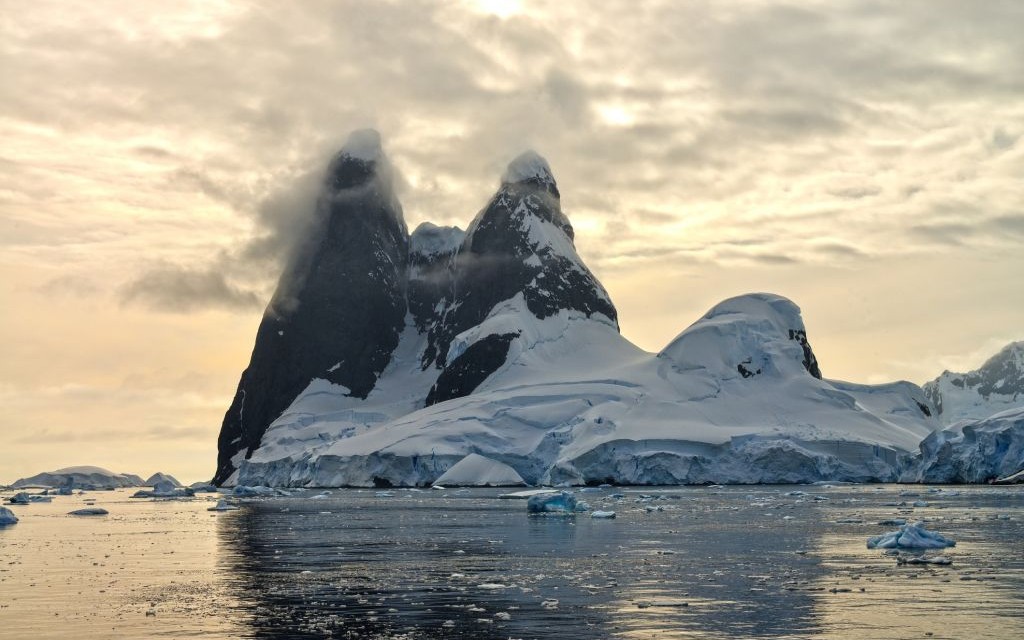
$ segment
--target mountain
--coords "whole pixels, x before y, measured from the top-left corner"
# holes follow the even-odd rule
[[[177,479],[170,475],[162,472],[156,472],[147,479],[145,481],[144,485],[152,487],[156,485],[157,483],[162,482],[168,483],[174,487],[181,487],[183,486]]]
[[[250,363],[241,376],[234,398],[225,415],[219,438],[218,465],[214,481],[222,484],[259,445],[266,429],[313,380],[321,380],[344,389],[344,394],[365,399],[388,363],[405,325],[408,248],[408,234],[400,206],[393,192],[390,168],[376,131],[355,131],[328,167],[310,227],[292,255],[260,323]]]
[[[143,481],[138,475],[115,473],[103,468],[94,466],[75,466],[42,473],[29,477],[17,480],[11,487],[18,488],[37,486],[60,487],[69,486],[73,488],[100,489],[143,486]]]
[[[318,205],[318,217],[359,221],[363,231],[330,243],[325,232],[314,229],[307,243],[319,258],[294,262],[274,297],[298,301],[281,312],[272,300],[221,435],[217,482],[287,486],[410,486],[434,483],[452,468],[458,477],[481,465],[529,483],[667,484],[725,482],[893,481],[912,468],[915,448],[939,425],[922,390],[906,381],[877,387],[824,379],[797,305],[781,296],[764,293],[735,297],[718,304],[657,354],[642,351],[619,334],[616,310],[604,288],[578,255],[573,227],[561,209],[559,189],[546,160],[531,151],[510,162],[496,192],[465,231],[424,223],[406,239],[399,206],[370,167],[355,163],[375,187],[345,198],[347,209]],[[325,183],[326,200],[335,202],[337,168],[354,162],[343,148]],[[353,357],[354,335],[370,358]],[[326,274],[314,264],[353,266]],[[379,140],[370,156],[380,163]],[[292,341],[275,340],[278,329]],[[354,303],[371,312],[352,313]]]
[[[1009,344],[988,360],[979,369],[966,373],[943,372],[938,378],[925,384],[923,388],[931,403],[936,407],[939,418],[944,425],[950,425],[964,419],[982,419],[1007,409],[1024,406],[1024,340]]]

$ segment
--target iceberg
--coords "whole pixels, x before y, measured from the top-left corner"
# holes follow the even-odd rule
[[[68,515],[75,516],[91,516],[108,515],[109,513],[106,509],[97,507],[91,507],[76,510],[69,512]]]
[[[30,495],[25,492],[19,492],[13,496],[8,499],[9,504],[28,505],[31,501]]]
[[[535,495],[529,498],[527,504],[527,511],[532,514],[539,513],[552,513],[570,515],[576,513],[577,501],[573,494],[566,492],[558,492]]]
[[[9,509],[5,507],[0,507],[0,526],[4,526],[16,524],[19,520],[17,516]]]
[[[492,486],[496,487],[513,486],[525,486],[526,482],[511,466],[475,453],[471,453],[460,460],[437,479],[436,483],[448,486]]]
[[[955,541],[945,537],[938,533],[927,530],[922,521],[911,524],[905,524],[898,530],[869,538],[867,542],[867,549],[937,549],[955,546]]]

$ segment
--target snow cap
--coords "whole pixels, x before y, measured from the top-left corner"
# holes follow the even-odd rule
[[[502,178],[502,184],[513,184],[527,182],[537,182],[545,186],[555,187],[556,183],[548,163],[543,157],[533,150],[527,150],[510,162]]]
[[[383,154],[380,133],[373,129],[361,129],[351,132],[346,142],[341,150],[340,155],[346,156],[350,158],[367,162],[373,162],[378,160]]]

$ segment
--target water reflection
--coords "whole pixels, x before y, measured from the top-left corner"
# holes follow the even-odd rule
[[[330,498],[277,500],[251,504],[219,529],[224,575],[228,576],[245,608],[254,637],[346,637],[489,638],[526,637],[564,638],[645,637],[772,637],[813,634],[818,626],[810,592],[785,589],[786,580],[809,585],[822,570],[816,557],[794,553],[814,544],[814,506],[802,510],[803,523],[782,519],[787,503],[777,500],[777,490],[714,493],[702,488],[659,492],[660,498],[589,496],[591,503],[613,503],[620,516],[611,522],[587,518],[527,517],[523,503],[494,499],[495,491],[477,490],[459,495],[400,491],[384,499],[373,492],[337,491]],[[751,511],[772,511],[756,525]],[[647,512],[651,500],[663,509]]]

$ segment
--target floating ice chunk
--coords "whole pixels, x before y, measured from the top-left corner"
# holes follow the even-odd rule
[[[885,526],[901,526],[906,524],[906,519],[902,518],[890,518],[878,522],[878,525]]]
[[[216,506],[210,507],[206,510],[211,511],[224,511],[235,510],[239,507],[230,504],[224,499],[219,499]]]
[[[235,496],[242,497],[274,496],[275,490],[269,487],[263,486],[253,486],[239,485],[234,488],[233,493]]]
[[[928,507],[928,503],[926,501],[922,500],[918,500],[913,503],[914,508],[915,507]]]
[[[900,565],[908,564],[913,565],[927,564],[942,565],[948,565],[952,564],[952,560],[945,556],[933,556],[929,557],[925,556],[914,556],[910,557],[900,556],[897,559],[897,564]]]
[[[872,549],[878,548],[883,549],[928,549],[954,547],[956,542],[939,534],[925,529],[923,521],[911,524],[905,524],[896,531],[869,538],[867,542],[867,548]]]
[[[511,619],[511,615],[507,612],[498,612],[493,615],[495,619],[503,621],[507,621]]]
[[[106,509],[97,507],[79,509],[68,513],[68,515],[77,516],[91,516],[108,515],[109,513]]]
[[[25,492],[19,492],[13,496],[8,499],[9,504],[28,505],[31,501],[29,494]]]
[[[591,518],[600,519],[613,519],[617,516],[615,511],[595,511],[591,513]]]
[[[195,492],[217,493],[218,489],[215,485],[205,482],[196,482],[188,486]]]
[[[534,496],[541,495],[547,495],[559,493],[556,489],[531,489],[527,490],[503,494],[497,496],[501,499],[528,499]]]
[[[0,507],[0,526],[4,526],[16,524],[19,519],[12,511],[5,507]]]
[[[555,513],[571,515],[575,512],[577,502],[575,497],[571,493],[565,492],[557,492],[555,493],[544,493],[532,496],[528,500],[527,509],[529,513]]]

